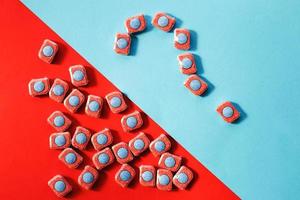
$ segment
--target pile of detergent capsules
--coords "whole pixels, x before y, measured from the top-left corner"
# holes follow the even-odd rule
[[[56,132],[50,135],[49,140],[50,149],[62,150],[58,157],[63,164],[72,169],[77,168],[82,162],[84,158],[80,155],[79,151],[84,151],[90,140],[96,152],[91,159],[94,166],[86,165],[78,178],[78,184],[85,189],[91,189],[98,178],[99,172],[116,161],[122,165],[115,175],[115,180],[121,187],[127,187],[136,175],[135,169],[127,163],[131,161],[149,148],[152,153],[155,157],[160,157],[158,164],[159,170],[152,165],[143,165],[139,166],[139,183],[144,186],[156,187],[161,190],[171,191],[174,184],[178,189],[185,190],[193,178],[193,174],[192,170],[182,164],[182,157],[170,153],[171,146],[171,142],[167,135],[163,134],[151,141],[144,132],[140,132],[132,139],[128,143],[122,142],[113,145],[113,136],[110,129],[106,128],[96,133],[92,134],[90,130],[81,126],[77,126],[73,135],[68,130],[72,122],[62,111],[55,111],[48,117],[47,121],[53,128]],[[48,77],[33,79],[28,83],[29,94],[34,97],[42,95],[48,95],[53,100],[59,103],[63,103],[65,107],[69,112],[73,113],[77,112],[79,108],[85,104],[85,114],[89,116],[99,118],[106,101],[112,113],[121,113],[128,107],[123,94],[118,91],[114,91],[106,95],[105,99],[99,96],[93,95],[85,95],[77,88],[88,85],[89,81],[87,71],[83,65],[74,65],[69,68],[70,77],[72,85],[75,86],[72,90],[66,81],[56,78],[51,85]],[[58,197],[63,197],[72,191],[72,186],[63,176],[58,174],[49,180],[48,185]],[[138,111],[122,116],[121,123],[124,132],[129,132],[141,128],[143,124],[142,114]],[[53,41],[46,39],[42,45],[38,54],[40,59],[50,64],[58,50],[58,45]]]
[[[184,53],[177,56],[178,61],[181,73],[185,74],[189,76],[184,83],[184,86],[195,95],[199,96],[204,94],[208,88],[208,84],[201,78],[196,74],[197,70],[195,59],[193,53]],[[114,49],[116,53],[126,55],[130,55],[131,41],[131,35],[145,30],[147,25],[144,15],[140,14],[129,18],[125,21],[125,27],[128,33],[117,33],[115,37],[114,44]],[[191,46],[191,34],[189,30],[184,28],[174,28],[174,47],[180,50],[189,50]],[[174,26],[176,22],[175,18],[163,12],[158,12],[160,13],[156,13],[152,21],[152,25],[157,28],[163,31],[168,32],[172,31]],[[218,106],[217,111],[226,122],[231,123],[237,120],[240,116],[240,114],[236,107],[231,102],[227,101]]]

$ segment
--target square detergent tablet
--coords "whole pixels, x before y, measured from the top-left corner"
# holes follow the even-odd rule
[[[143,14],[139,14],[141,15],[134,16],[129,18],[125,21],[125,25],[126,29],[129,34],[134,33],[140,32],[144,30],[145,30],[146,26],[146,23],[145,18]]]
[[[71,136],[69,132],[63,132],[59,133],[54,133],[50,135],[49,141],[50,149],[64,149],[70,146],[71,144]]]
[[[54,42],[48,39],[45,39],[39,51],[38,56],[41,60],[45,62],[50,64],[53,60],[58,50],[58,45]]]
[[[85,149],[89,142],[91,136],[91,132],[87,129],[83,127],[79,126],[77,126],[74,134],[72,138],[72,146],[78,149],[83,150]]]
[[[185,188],[189,185],[193,178],[193,173],[190,169],[185,166],[182,166],[174,176],[173,179],[173,184],[178,188],[182,190],[187,189]]]
[[[168,151],[171,147],[171,143],[170,141],[165,134],[162,134],[150,143],[150,147],[149,148],[152,153],[155,157],[159,156],[164,153]]]
[[[128,144],[124,142],[119,142],[121,143],[115,144],[116,145],[112,146],[112,149],[117,160],[120,164],[122,164],[130,162],[132,159],[133,161],[133,156],[129,149],[129,148]]]
[[[159,190],[163,190],[168,191],[172,190],[172,183],[173,175],[171,171],[166,169],[159,169],[158,168],[157,173],[156,185]]]
[[[108,147],[94,154],[92,158],[93,163],[98,170],[100,170],[109,165],[113,163],[115,159],[115,158],[110,148]]]
[[[174,32],[174,46],[178,49],[182,50],[186,50],[190,49],[191,38],[190,37],[190,31],[188,29],[176,28]]]
[[[78,178],[78,182],[80,186],[86,189],[91,189],[94,184],[98,178],[98,171],[94,168],[88,165],[87,165],[81,173]]]
[[[140,132],[136,137],[129,141],[129,145],[130,151],[134,154],[132,155],[136,156],[140,155],[143,152],[148,149],[150,142],[150,141],[144,132]]]
[[[29,94],[34,97],[37,96],[44,95],[48,93],[50,88],[50,86],[49,79],[46,77],[44,78],[33,79],[29,82],[28,86],[29,90]]]
[[[82,93],[78,90],[77,89],[73,89],[71,93],[66,97],[64,101],[64,105],[70,112],[75,113],[80,107],[84,102],[85,101],[85,97],[83,93]]]
[[[153,187],[155,186],[156,176],[156,171],[154,166],[150,165],[141,165],[139,168],[140,173],[139,174],[139,181],[141,185],[146,186]]]
[[[48,185],[55,194],[59,197],[63,197],[65,196],[72,191],[72,187],[63,176],[59,175],[56,175],[48,181]]]
[[[231,123],[237,120],[240,116],[240,115],[239,111],[235,108],[231,102],[227,101],[223,103],[219,106],[218,105],[217,111],[222,117],[226,122]]]
[[[208,87],[207,83],[198,76],[196,75],[190,75],[184,83],[184,86],[192,92],[193,94],[198,96],[202,95],[206,91]]]
[[[159,160],[158,165],[160,168],[164,168],[169,170],[173,172],[176,172],[179,168],[181,165],[182,158],[179,156],[172,154],[166,152],[162,154]]]
[[[103,107],[103,98],[99,96],[92,95],[88,95],[87,102],[85,108],[85,112],[88,116],[95,117],[97,118],[101,116],[101,112]]]
[[[181,73],[186,74],[193,74],[197,72],[197,70],[195,60],[193,54],[189,53],[186,53],[178,55],[177,59],[178,59],[179,64]]]
[[[64,164],[70,168],[76,168],[82,163],[83,159],[83,157],[71,148],[66,148],[60,153],[58,157]]]
[[[131,181],[132,181],[136,174],[135,170],[131,166],[127,164],[123,164],[116,174],[115,176],[115,180],[119,185],[123,187],[127,187]]]
[[[118,33],[117,33],[115,37],[114,45],[114,49],[116,53],[120,54],[127,55],[130,53],[131,41],[130,35],[125,33],[126,34]]]
[[[94,149],[98,151],[112,144],[113,140],[113,138],[111,132],[108,128],[105,128],[105,129],[94,134],[93,135],[91,139]]]
[[[49,92],[49,97],[55,101],[60,103],[63,102],[64,99],[69,89],[69,87],[68,83],[60,79],[56,78],[53,83],[51,88]]]
[[[106,99],[111,111],[114,113],[119,113],[127,109],[127,105],[125,101],[122,93],[117,91],[116,92],[112,92],[106,95]]]
[[[47,120],[50,125],[59,132],[62,132],[68,129],[71,124],[71,120],[64,115],[61,111],[54,111],[48,118]]]
[[[77,87],[82,86],[83,86],[87,85],[89,81],[88,80],[87,73],[85,67],[82,65],[74,65],[69,68],[69,71],[71,79],[72,84]]]
[[[174,26],[176,21],[175,18],[174,18],[170,16],[165,13],[161,12],[157,13],[156,13],[152,21],[153,26],[154,26],[166,32],[167,32],[171,31]]]
[[[135,111],[131,113],[123,116],[121,120],[121,124],[123,129],[125,132],[129,132],[135,130],[139,128],[143,125],[143,122],[141,114],[139,111]]]

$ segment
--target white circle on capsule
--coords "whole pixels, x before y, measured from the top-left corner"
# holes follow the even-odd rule
[[[134,18],[130,20],[130,27],[134,29],[138,29],[139,28],[141,24],[139,19],[138,18]]]
[[[227,118],[228,118],[232,117],[234,112],[232,108],[229,106],[225,106],[227,107],[223,108],[222,113],[223,116]]]
[[[160,18],[159,16],[158,23],[158,24],[160,27],[164,27],[168,25],[169,21],[169,19],[165,16],[161,16]]]
[[[120,98],[115,96],[116,97],[111,98],[110,103],[110,104],[113,108],[117,108],[120,107],[122,102]]]
[[[181,62],[182,66],[184,69],[188,69],[192,67],[192,63],[191,59],[190,59],[186,57],[187,58],[183,58]]]
[[[200,89],[201,87],[201,82],[199,80],[195,79],[196,80],[192,80],[189,85],[190,85],[190,88],[194,91],[196,91]]]
[[[176,41],[180,44],[185,44],[187,42],[188,38],[187,38],[186,34],[183,33],[179,33],[176,37]]]
[[[45,45],[47,46],[43,47],[42,51],[44,56],[49,57],[51,57],[52,56],[54,51],[53,47],[49,46],[51,45]]]
[[[36,81],[38,82],[35,82],[33,87],[36,92],[42,92],[44,89],[45,88],[45,84],[41,81]]]
[[[121,38],[117,40],[117,47],[121,49],[125,49],[127,47],[128,43],[126,39],[122,38]]]

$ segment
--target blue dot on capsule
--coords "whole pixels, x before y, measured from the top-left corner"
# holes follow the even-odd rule
[[[78,133],[75,138],[75,139],[78,144],[82,144],[86,143],[87,139],[87,136],[83,133]]]
[[[160,140],[156,142],[154,148],[155,146],[155,150],[159,152],[161,152],[165,150],[165,146],[166,146],[164,142]]]
[[[101,133],[99,135],[98,134],[96,139],[98,144],[103,145],[107,143],[108,139],[108,138],[105,134]]]
[[[182,63],[182,67],[185,69],[187,69],[191,68],[192,64],[192,61],[188,58],[183,58],[181,62]]]
[[[139,19],[138,18],[134,18],[130,20],[130,27],[134,29],[138,29],[139,28],[141,24]]]
[[[147,182],[151,181],[153,178],[153,173],[150,171],[146,171],[142,173],[142,179]]]
[[[75,96],[71,96],[68,101],[70,105],[74,107],[78,106],[80,101],[79,97],[74,95]]]
[[[65,145],[66,144],[66,140],[64,136],[63,135],[59,135],[55,137],[55,144],[60,147]]]
[[[227,118],[232,117],[234,112],[232,108],[228,106],[224,108],[223,108],[222,112],[223,116]]]
[[[167,17],[166,16],[163,16],[159,17],[158,21],[158,25],[161,27],[164,27],[168,25],[169,21]]]
[[[65,120],[64,117],[60,116],[56,116],[54,119],[54,125],[57,127],[61,127],[65,124]]]
[[[117,40],[117,44],[118,48],[123,49],[125,49],[127,47],[128,43],[126,39],[122,38],[121,38]]]
[[[66,185],[63,181],[59,180],[60,181],[56,181],[54,185],[54,189],[58,192],[63,192],[65,190],[66,186]]]
[[[72,164],[75,163],[77,158],[75,154],[73,153],[69,153],[65,156],[65,160],[68,164]]]
[[[195,79],[196,80],[192,80],[189,85],[190,85],[190,88],[194,91],[196,91],[200,89],[201,87],[201,82],[200,81]]]
[[[120,107],[122,102],[120,98],[118,97],[113,97],[112,99],[111,97],[110,104],[113,108],[117,108]]]
[[[170,180],[170,178],[166,175],[163,175],[159,176],[159,183],[164,186],[169,184]]]
[[[101,153],[98,157],[98,159],[99,163],[103,164],[107,164],[109,161],[109,157],[107,153]]]
[[[73,75],[72,75],[74,80],[77,81],[82,81],[84,78],[84,74],[81,70],[78,70],[74,71]]]
[[[58,84],[54,86],[53,91],[56,96],[61,96],[64,92],[64,87],[61,85]]]
[[[164,162],[165,166],[169,168],[170,168],[174,167],[176,162],[174,158],[172,157],[167,157]]]
[[[89,183],[88,184],[93,182],[94,181],[94,177],[92,173],[88,172],[85,172],[82,177],[82,178],[85,183]]]
[[[186,174],[182,172],[183,173],[179,173],[177,176],[177,179],[179,183],[183,184],[187,182],[188,180],[188,176]]]
[[[44,46],[46,47],[43,47],[42,51],[44,56],[48,57],[52,56],[54,51],[53,47],[52,47],[48,45]]]
[[[131,177],[131,175],[129,171],[125,170],[121,171],[120,175],[120,179],[123,181],[128,181]]]
[[[95,112],[99,110],[100,106],[98,102],[96,101],[91,101],[88,106],[89,107],[89,111],[90,110],[93,112]]]
[[[44,89],[45,88],[45,84],[41,81],[36,81],[34,84],[34,91],[38,92],[42,92]]]
[[[182,33],[179,33],[176,38],[176,41],[180,44],[185,44],[187,42],[187,38],[186,34]]]
[[[135,149],[140,150],[142,150],[144,148],[145,144],[143,140],[141,139],[137,139],[133,142],[135,143],[133,144]]]
[[[136,117],[132,116],[130,118],[129,116],[126,120],[126,123],[128,127],[133,128],[137,125],[137,121]]]
[[[125,148],[122,147],[118,149],[117,153],[118,157],[119,157],[123,159],[127,157],[128,155],[128,150]]]

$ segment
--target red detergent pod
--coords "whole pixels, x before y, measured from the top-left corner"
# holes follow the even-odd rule
[[[85,96],[79,90],[75,89],[73,89],[71,93],[68,95],[64,101],[64,104],[65,106],[70,112],[75,113],[80,107],[84,102],[85,100]]]
[[[49,141],[50,149],[64,149],[70,146],[71,144],[71,136],[69,132],[63,132],[59,133],[54,133],[50,135]]]
[[[190,169],[185,166],[182,166],[174,176],[173,179],[173,184],[178,188],[182,190],[184,190],[189,184],[192,181],[193,177],[193,173]]]
[[[77,168],[83,160],[83,157],[71,148],[66,148],[60,153],[58,157],[64,164],[70,168]]]
[[[125,101],[122,93],[117,91],[116,92],[112,92],[106,95],[106,99],[111,111],[114,113],[119,113],[127,109],[127,105]]]
[[[122,127],[125,132],[129,132],[135,130],[139,128],[143,125],[143,122],[141,114],[139,111],[135,111],[127,115],[124,115],[121,120]]]
[[[240,116],[240,114],[238,110],[233,106],[231,102],[227,101],[223,103],[219,106],[218,105],[217,111],[222,117],[226,122],[231,123],[238,119]]]
[[[133,156],[129,149],[128,144],[124,142],[119,142],[121,143],[115,144],[116,145],[112,146],[112,149],[117,160],[120,164],[123,164],[131,161],[132,159],[133,161]]]
[[[171,171],[166,169],[159,169],[158,168],[157,173],[156,185],[159,190],[163,190],[168,191],[172,190],[172,183],[173,175]]]
[[[198,76],[196,75],[190,75],[184,83],[184,86],[190,90],[193,94],[198,96],[202,95],[206,91],[208,87],[207,83]]]
[[[116,53],[121,54],[128,55],[130,53],[131,41],[130,35],[125,33],[126,34],[117,33],[115,37],[114,45],[114,49]]]
[[[111,132],[108,128],[105,128],[105,129],[94,134],[93,135],[91,139],[94,149],[98,151],[112,144],[113,140],[113,138]]]
[[[62,132],[69,128],[69,127],[71,124],[71,120],[65,116],[62,112],[58,111],[54,111],[48,118],[47,120],[50,125],[54,128],[55,128],[57,132]]]
[[[52,190],[58,197],[63,197],[65,196],[72,191],[72,187],[63,176],[59,175],[56,175],[48,181],[48,185]]]
[[[188,29],[184,29],[176,28],[174,32],[174,46],[178,49],[182,50],[186,50],[190,49],[191,38],[190,37],[190,33]]]
[[[165,134],[162,134],[150,143],[150,147],[149,148],[152,153],[155,157],[159,156],[164,153],[168,151],[171,147],[171,143],[170,141]]]
[[[123,164],[116,174],[115,176],[115,180],[119,185],[123,187],[127,187],[130,182],[132,181],[136,174],[135,170],[129,165],[127,164]]]
[[[86,189],[91,189],[94,184],[98,178],[98,171],[92,167],[88,165],[87,165],[81,173],[78,178],[78,182],[80,186]]]
[[[160,158],[158,164],[159,167],[167,169],[173,172],[176,172],[179,168],[181,165],[182,158],[179,156],[173,154],[167,153],[163,153]]]
[[[125,25],[126,29],[129,34],[134,33],[140,32],[144,30],[146,27],[146,22],[143,14],[135,16],[129,18],[125,21]]]
[[[165,13],[161,12],[157,13],[156,13],[152,21],[152,24],[156,27],[166,32],[172,31],[171,30],[174,26],[176,21],[174,20],[176,19],[170,16]]]
[[[49,80],[46,76],[45,78],[32,79],[29,83],[28,86],[29,90],[29,94],[34,97],[36,96],[43,95],[47,94],[49,92],[50,86]]]
[[[49,97],[55,101],[61,103],[59,102],[63,102],[65,96],[69,89],[69,85],[64,81],[60,79],[56,78],[53,83],[51,88],[49,92]]]
[[[136,137],[129,141],[129,145],[130,151],[134,154],[132,155],[137,156],[143,152],[148,149],[150,142],[150,141],[146,135],[142,132],[140,132]]]
[[[87,129],[83,127],[79,126],[77,126],[74,134],[72,140],[72,146],[78,149],[83,150],[85,149],[89,142],[91,136],[91,132]]]
[[[82,86],[84,86],[88,84],[88,79],[85,67],[82,65],[74,65],[69,68],[69,71],[71,79],[72,84],[77,87]]]
[[[141,165],[139,168],[140,172],[139,177],[139,181],[141,185],[146,186],[154,187],[155,186],[156,176],[156,171],[154,166],[150,165]]]
[[[113,154],[110,148],[108,147],[104,149],[103,150],[98,152],[93,155],[92,159],[93,163],[98,170],[100,170],[109,165],[113,163],[115,159]]]
[[[103,101],[102,97],[97,96],[93,95],[88,95],[88,97],[85,109],[85,113],[89,116],[98,118],[99,117],[100,117],[103,106]]]
[[[179,64],[181,73],[186,74],[193,74],[197,72],[197,70],[195,60],[193,54],[189,53],[186,53],[178,55],[177,59],[178,59]]]
[[[45,62],[50,64],[53,60],[58,50],[58,45],[54,42],[48,39],[45,39],[39,51],[38,56],[39,58]]]

